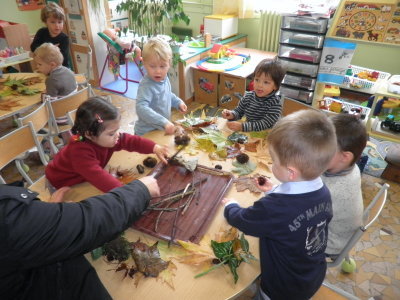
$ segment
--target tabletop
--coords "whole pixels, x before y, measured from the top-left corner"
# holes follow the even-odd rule
[[[219,268],[199,278],[194,278],[200,271],[193,266],[186,265],[173,260],[173,263],[177,266],[173,279],[174,289],[154,278],[142,278],[136,288],[133,280],[128,275],[125,279],[123,272],[115,272],[116,265],[109,264],[102,258],[94,261],[87,255],[103,283],[111,295],[113,299],[123,300],[128,299],[187,299],[212,300],[231,299],[243,292],[260,275],[260,268],[258,260],[240,264],[238,270],[239,280],[235,284],[228,268]],[[135,168],[137,164],[142,162],[148,155],[120,151],[114,153],[108,165],[113,167],[130,168]],[[66,201],[78,201],[94,195],[101,194],[101,192],[88,183],[82,183],[74,186],[66,195]],[[224,218],[222,205],[218,204],[214,216],[205,233],[212,238],[222,229],[226,229],[230,227]],[[234,198],[244,207],[252,205],[262,194],[252,194],[247,190],[243,192],[237,192],[235,184],[233,184],[225,197]],[[217,164],[222,165],[224,171],[232,170],[231,158],[224,161],[212,161],[205,152],[199,151],[195,155],[199,160],[199,164],[212,168]],[[153,131],[144,136],[169,147],[171,155],[176,151],[173,136],[167,136],[161,131]],[[149,245],[158,240],[154,237],[130,228],[125,233],[125,237],[132,242],[139,240]],[[259,259],[259,253],[258,239],[250,236],[246,236],[250,246],[250,252]],[[255,172],[268,176],[272,176],[266,168],[259,164]],[[226,126],[226,120],[219,119],[218,125],[219,129],[230,133]],[[185,149],[180,153],[187,158],[191,158]],[[42,200],[49,196],[39,191]]]
[[[30,85],[29,84],[29,88],[33,89],[37,89],[42,92],[32,95],[20,95],[14,96],[14,95],[3,97],[5,98],[0,99],[0,120],[6,118],[10,117],[16,114],[21,113],[31,108],[35,105],[41,102],[41,94],[45,89],[45,82],[46,76],[40,73],[10,73],[8,74],[3,74],[3,78],[0,79],[0,84],[5,81],[9,77],[12,79],[25,79],[33,77],[40,77],[41,82]],[[14,102],[13,106],[9,107],[5,109],[1,107],[1,104],[11,100]]]

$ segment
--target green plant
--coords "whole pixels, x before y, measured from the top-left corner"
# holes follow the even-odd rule
[[[158,34],[164,34],[165,27],[165,22],[169,21],[175,24],[180,21],[184,21],[187,26],[191,19],[184,13],[182,0],[123,0],[116,8],[117,12],[128,11],[130,29],[140,36],[148,35],[146,36],[154,36]]]

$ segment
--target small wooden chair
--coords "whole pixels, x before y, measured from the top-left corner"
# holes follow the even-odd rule
[[[0,170],[4,168],[9,163],[14,160],[18,171],[26,181],[30,187],[34,182],[23,168],[22,163],[21,156],[36,146],[41,161],[46,167],[47,161],[44,152],[43,152],[39,141],[36,135],[32,122],[30,120],[25,126],[20,127],[4,136],[0,138]],[[0,182],[5,184],[5,181],[0,175]],[[44,175],[43,177],[38,180],[44,180]]]
[[[45,140],[49,141],[51,149],[53,153],[57,153],[58,149],[55,145],[50,135],[51,131],[50,113],[49,112],[48,105],[46,102],[47,100],[41,104],[37,109],[25,116],[21,117],[17,119],[17,123],[19,127],[23,126],[31,122],[33,126],[34,130],[36,134],[39,138],[39,140]]]

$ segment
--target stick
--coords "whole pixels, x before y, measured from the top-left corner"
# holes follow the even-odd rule
[[[176,231],[176,226],[179,213],[179,209],[177,209],[175,214],[174,221],[172,229],[171,237],[168,243],[168,248],[170,245],[173,241],[175,237]],[[187,190],[191,185],[191,183],[189,183],[185,188],[185,189],[182,196],[180,200],[185,197],[185,193]]]

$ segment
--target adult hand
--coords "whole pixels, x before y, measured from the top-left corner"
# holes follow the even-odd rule
[[[158,197],[160,194],[160,189],[158,185],[157,180],[151,176],[148,176],[138,179],[139,180],[144,184],[145,184],[148,189],[151,196],[152,197]]]
[[[227,122],[227,127],[232,130],[235,131],[242,131],[242,123],[237,121],[233,121],[231,122]]]
[[[186,113],[187,109],[187,107],[185,103],[181,103],[179,106],[179,110],[183,113]]]
[[[168,147],[164,145],[165,146],[163,146],[156,144],[153,149],[153,153],[157,155],[157,156],[164,164],[168,164],[167,157],[168,159],[169,155]]]
[[[173,124],[170,122],[169,122],[164,126],[165,130],[165,133],[168,135],[170,135],[174,134],[175,130],[175,128],[174,124]]]

